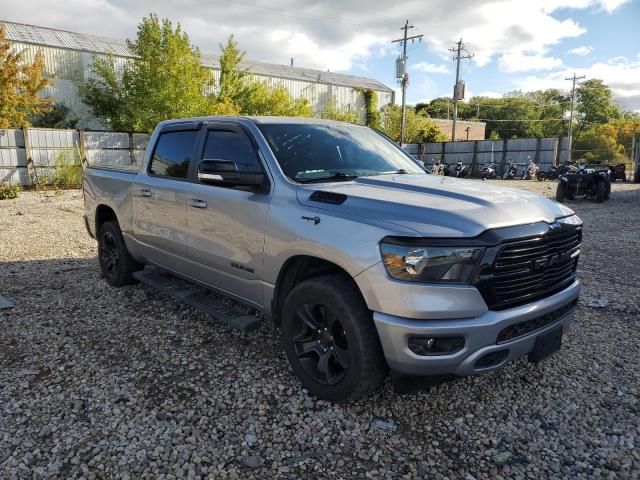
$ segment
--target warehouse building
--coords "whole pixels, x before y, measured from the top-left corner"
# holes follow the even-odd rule
[[[75,82],[79,78],[86,78],[94,55],[113,55],[117,65],[122,66],[132,57],[124,40],[109,38],[5,21],[0,21],[5,28],[7,39],[16,50],[23,52],[26,61],[31,62],[36,54],[41,51],[44,56],[46,73],[55,76],[54,84],[46,90],[46,95],[68,106],[80,119],[79,128],[100,128],[101,126],[88,109],[80,100]],[[365,111],[365,102],[362,94],[356,88],[372,89],[377,92],[379,108],[394,101],[394,91],[383,83],[369,78],[304,68],[253,61],[245,61],[242,66],[253,74],[255,78],[273,85],[281,84],[288,90],[293,98],[306,98],[317,115],[329,101],[335,101],[338,108],[355,109],[364,119]],[[204,66],[213,70],[214,77],[219,78],[218,59],[215,55],[203,54],[201,58]]]

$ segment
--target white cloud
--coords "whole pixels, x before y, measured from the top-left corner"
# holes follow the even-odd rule
[[[507,52],[500,57],[498,64],[501,70],[510,73],[537,70],[551,70],[562,65],[562,60],[554,57],[548,57],[541,53],[528,54],[528,53],[517,51],[512,52]]]
[[[568,54],[569,53],[581,56],[585,56],[592,52],[594,47],[590,46],[581,46],[568,50]]]
[[[570,82],[563,80],[572,76],[574,72],[579,76],[585,75],[587,79],[600,79],[611,88],[622,108],[626,110],[640,111],[640,53],[634,60],[623,57],[617,57],[605,62],[597,62],[588,67],[572,69],[566,68],[549,73],[544,76],[528,76],[515,82],[519,88],[525,91],[557,88],[567,90],[570,86]]]
[[[390,44],[391,40],[400,37],[400,28],[409,17],[416,27],[411,33],[425,33],[423,45],[416,43],[413,48],[428,48],[448,61],[453,41],[462,36],[470,51],[475,53],[474,63],[481,66],[508,52],[525,52],[536,54],[566,38],[578,37],[586,30],[570,18],[559,20],[549,13],[562,7],[613,9],[620,0],[548,0],[549,5],[521,0],[460,0],[452,10],[450,0],[431,0],[427,10],[421,0],[404,1],[401,10],[396,3],[379,0],[344,0],[338,4],[327,0],[280,0],[271,3],[229,2],[222,7],[218,2],[155,0],[151,8],[161,17],[167,17],[182,24],[192,40],[203,52],[216,53],[220,44],[232,32],[250,59],[287,64],[293,55],[296,65],[322,69],[343,70],[389,52],[397,53],[398,44]],[[9,20],[115,37],[134,37],[138,21],[151,10],[150,4],[142,0],[53,0],[45,4],[37,0],[22,0],[3,12],[3,17]]]
[[[219,44],[232,32],[249,59],[285,64],[294,56],[295,66],[342,71],[369,65],[374,58],[385,58],[390,72],[393,68],[393,58],[398,54],[398,44],[390,41],[399,37],[406,18],[410,18],[415,26],[414,34],[424,33],[423,43],[410,46],[410,50],[427,48],[432,54],[442,58],[442,62],[426,63],[413,70],[411,91],[418,98],[430,96],[421,76],[437,73],[445,74],[452,69],[448,50],[458,38],[462,37],[469,51],[474,53],[473,64],[480,67],[497,60],[500,68],[507,72],[545,71],[551,69],[564,70],[561,60],[547,55],[551,48],[567,39],[580,37],[587,30],[570,16],[578,9],[602,12],[614,12],[626,0],[458,0],[453,9],[450,0],[429,0],[427,9],[422,0],[405,0],[399,9],[397,3],[380,0],[343,0],[339,3],[327,0],[279,0],[272,2],[203,2],[195,0],[155,0],[152,4],[144,0],[54,0],[44,3],[39,0],[22,0],[3,10],[3,19],[119,38],[135,38],[137,24],[151,9],[159,15],[180,23],[203,53],[217,53]]]
[[[430,73],[434,73],[447,74],[453,72],[448,65],[442,64],[436,64],[425,62],[420,62],[413,65],[409,64],[409,69],[419,71]]]

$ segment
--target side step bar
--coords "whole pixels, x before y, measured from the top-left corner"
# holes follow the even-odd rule
[[[261,319],[243,310],[241,306],[233,304],[231,300],[227,300],[195,285],[189,283],[167,273],[162,273],[148,269],[133,272],[133,277],[142,283],[161,291],[173,298],[184,302],[226,323],[230,326],[242,332],[249,332],[258,328]]]

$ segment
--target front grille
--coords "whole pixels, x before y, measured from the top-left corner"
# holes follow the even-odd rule
[[[541,329],[549,325],[562,318],[576,307],[578,301],[577,299],[553,311],[526,321],[515,324],[505,328],[498,333],[497,342],[498,344],[510,341],[524,336]]]
[[[565,228],[532,238],[505,242],[499,251],[493,264],[491,285],[492,295],[491,308],[505,308],[550,295],[565,288],[574,281],[582,235],[581,228]]]

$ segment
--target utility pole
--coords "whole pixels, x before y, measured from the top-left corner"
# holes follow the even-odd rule
[[[461,90],[459,75],[460,77],[460,63],[461,59],[471,59],[474,55],[467,52],[461,39],[456,43],[456,47],[448,50],[455,53],[453,60],[456,61],[456,79],[454,89],[453,121],[452,126],[452,141],[455,141],[456,125],[458,105],[458,101],[459,97],[463,98],[463,92],[459,91]]]
[[[571,161],[572,157],[572,141],[573,119],[574,113],[575,91],[577,79],[578,80],[586,78],[585,76],[576,77],[576,75],[574,72],[573,77],[565,78],[565,80],[572,80],[572,87],[570,113],[570,118],[568,130],[568,160]]]
[[[402,71],[399,72],[396,65],[396,77],[401,79],[402,93],[401,121],[400,142],[401,147],[404,143],[405,120],[406,100],[406,91],[408,83],[407,61],[407,57],[406,53],[408,40],[414,41],[417,39],[421,41],[423,35],[415,35],[408,38],[408,30],[414,28],[414,26],[409,24],[408,19],[401,30],[404,30],[403,38],[394,40],[390,43],[402,43],[403,51],[401,59]],[[402,75],[398,76],[400,72]]]

